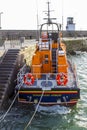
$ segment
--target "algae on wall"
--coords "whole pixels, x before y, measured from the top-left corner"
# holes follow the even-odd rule
[[[0,45],[1,47],[4,43],[4,38],[3,40],[0,36]]]
[[[71,40],[63,41],[66,45],[66,47],[67,53],[74,54],[75,54],[75,51],[87,51],[87,40],[82,40],[84,39],[80,40]]]

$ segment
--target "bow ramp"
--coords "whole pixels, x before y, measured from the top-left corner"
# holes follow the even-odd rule
[[[19,51],[21,50],[17,49],[10,49],[3,55],[2,60],[0,64],[0,108],[4,106],[6,101],[7,101],[7,100],[11,95],[14,89],[15,83],[14,81],[16,78],[17,71],[18,65]]]

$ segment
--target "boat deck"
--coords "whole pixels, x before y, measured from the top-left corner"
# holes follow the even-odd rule
[[[68,88],[73,87],[73,88],[77,86],[76,81],[76,77],[74,73],[75,72],[73,72],[71,67],[69,67],[68,70],[68,81],[66,85],[65,86],[63,85],[57,85],[56,76],[58,73],[54,73],[50,74],[52,73],[44,74],[42,72],[41,77],[42,78],[36,78],[35,77],[34,82],[31,86],[30,84],[30,87],[35,88],[42,88],[42,90],[52,90],[50,89],[55,88],[68,87]],[[17,77],[20,78],[18,80],[18,84],[20,84],[22,80],[22,82],[23,82],[24,74],[19,74],[21,75]],[[22,86],[21,87],[25,88],[29,87],[29,86],[23,83]],[[30,83],[30,80],[29,81]]]

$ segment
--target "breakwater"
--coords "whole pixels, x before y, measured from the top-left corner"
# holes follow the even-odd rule
[[[2,39],[6,39],[10,40],[15,39],[19,39],[21,37],[25,37],[27,39],[37,39],[38,37],[38,31],[36,30],[0,30],[0,36]],[[83,31],[79,30],[80,31],[62,31],[63,37],[87,37],[87,31]]]
[[[87,51],[87,31],[63,31],[62,33],[63,35],[64,40],[63,38],[63,40],[65,43],[67,47],[67,52],[71,54],[75,54],[76,51]],[[11,44],[13,40],[19,40],[21,46],[21,43],[26,42],[22,40],[26,39],[24,40],[38,39],[38,31],[36,30],[0,30],[0,46],[3,46],[5,41],[11,41]],[[66,39],[67,36],[67,41]],[[72,38],[74,39],[71,39]]]

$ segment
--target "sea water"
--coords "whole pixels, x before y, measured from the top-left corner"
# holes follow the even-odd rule
[[[85,52],[78,55],[73,56],[72,58],[74,61],[76,65],[78,80],[78,88],[79,86],[81,90],[80,93],[80,99],[77,104],[77,106],[71,109],[69,108],[57,106],[45,107],[39,106],[38,110],[35,115],[33,119],[27,129],[28,130],[87,130],[87,53]],[[20,105],[16,103],[15,103],[7,115],[1,123],[0,121],[0,130],[24,130],[24,129],[30,120],[35,111],[35,109],[36,108],[25,105]],[[5,110],[1,111],[0,112],[0,116],[1,116],[7,111]]]

